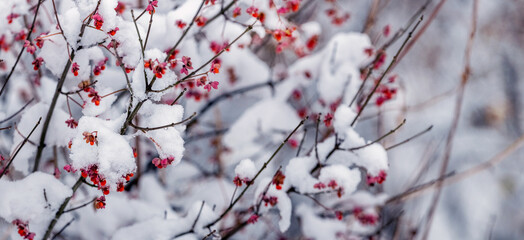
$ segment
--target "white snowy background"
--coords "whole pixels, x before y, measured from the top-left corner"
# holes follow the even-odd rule
[[[91,204],[60,216],[51,236],[67,226],[55,239],[220,239],[218,231],[238,226],[257,213],[259,219],[234,234],[232,239],[360,239],[378,233],[380,239],[422,238],[434,189],[395,204],[386,203],[388,199],[414,186],[437,178],[445,151],[446,139],[454,115],[455,99],[460,82],[472,16],[473,0],[446,1],[427,29],[387,77],[398,76],[392,86],[397,89],[396,97],[377,107],[374,97],[355,125],[351,126],[357,111],[355,104],[348,108],[361,83],[361,68],[375,59],[364,52],[367,47],[377,49],[401,29],[426,1],[406,0],[274,0],[277,7],[299,1],[301,10],[279,16],[266,0],[238,0],[226,14],[230,19],[219,17],[204,28],[194,25],[178,47],[177,60],[188,55],[195,70],[216,54],[210,48],[211,43],[230,43],[255,21],[245,10],[253,5],[266,14],[263,28],[259,21],[220,56],[220,73],[207,75],[209,81],[218,81],[218,89],[191,88],[187,83],[161,93],[147,92],[144,76],[151,82],[155,72],[144,69],[143,62],[152,59],[162,60],[184,32],[175,23],[178,19],[189,24],[201,2],[196,0],[159,0],[150,30],[148,11],[134,25],[130,11],[137,17],[148,5],[148,1],[126,0],[124,14],[115,13],[116,0],[101,0],[98,12],[104,19],[101,32],[89,26],[80,40],[81,24],[97,5],[97,0],[54,0],[67,43],[61,35],[48,36],[33,57],[25,51],[0,99],[0,128],[12,126],[0,132],[1,171],[41,116],[42,121],[13,161],[9,173],[0,178],[0,239],[22,239],[12,222],[18,219],[28,223],[28,229],[41,239],[65,198],[72,197],[65,210],[72,209],[103,195],[101,190],[83,183],[74,194],[71,188],[83,171],[96,164],[110,191],[104,209],[97,209]],[[478,17],[471,58],[471,74],[465,89],[464,100],[448,169],[457,173],[487,161],[522,136],[522,75],[524,28],[524,2],[478,0]],[[521,149],[513,153],[501,163],[444,188],[429,233],[429,239],[521,239],[524,234],[524,212],[521,206],[524,196],[522,153]],[[135,68],[129,75],[133,98],[125,91],[103,97],[98,107],[83,90],[71,97],[84,104],[83,109],[60,94],[50,123],[39,171],[32,173],[43,125],[59,78],[68,60],[68,45],[77,50],[74,61],[81,67],[76,77],[69,69],[62,92],[76,91],[80,82],[87,79],[97,80],[95,87],[100,97],[128,87],[125,76],[110,51],[95,44],[109,45],[108,37],[119,41],[117,52],[126,68]],[[4,83],[24,42],[13,40],[33,19],[32,8],[38,1],[4,0],[0,6],[0,39],[9,49],[0,50],[0,87]],[[150,128],[179,122],[197,112],[196,121],[152,131],[136,131],[131,127],[121,135],[129,104],[142,104],[135,125]],[[52,0],[42,2],[35,31],[30,38],[57,32]],[[152,89],[163,89],[186,75],[179,73],[183,63],[179,60],[175,69],[167,68],[162,78],[157,79]],[[281,43],[291,44],[278,54],[279,44],[268,30],[285,29],[296,25],[291,43],[284,36]],[[303,108],[309,117],[265,168],[266,162],[303,117],[299,113]],[[404,118],[406,124],[380,142],[352,151],[330,151],[337,142],[345,149],[361,147],[382,136],[399,125]],[[232,1],[217,1],[204,6],[200,15],[209,19]],[[405,39],[407,33],[387,49],[386,62],[370,79],[383,72]],[[340,15],[348,12],[351,18],[337,26],[325,12],[335,7]],[[227,216],[215,222],[255,176],[255,181]],[[378,3],[373,26],[365,33],[361,33],[373,3]],[[433,125],[431,132],[393,149],[387,148]],[[424,25],[441,0],[432,0],[424,12]],[[91,67],[109,58],[101,75],[93,76]],[[384,183],[371,186],[365,180],[388,173]],[[224,94],[258,84],[262,87],[224,98]],[[148,44],[143,57],[136,29],[144,39],[149,30]],[[160,161],[174,157],[172,163],[161,169],[154,166],[154,158]],[[319,41],[312,51],[306,49],[307,40],[316,35]],[[134,173],[124,192],[116,191],[129,173]],[[44,62],[39,72],[34,71],[31,62],[40,56]],[[281,186],[273,183],[276,170],[286,176]],[[86,143],[84,133],[97,134],[97,144]],[[168,106],[182,91],[183,87],[189,88],[174,106]],[[321,113],[317,145],[315,113]],[[64,122],[72,116],[79,126],[73,129]],[[31,103],[12,119],[5,120],[32,99]],[[232,19],[234,7],[241,7],[241,15]],[[330,156],[325,166],[317,170],[318,162]],[[8,17],[12,12],[21,15],[8,24]],[[305,56],[298,58],[295,47],[302,47]],[[379,220],[373,224],[364,224],[363,217]],[[330,125],[323,122],[328,113],[334,117]],[[382,31],[387,25],[392,30],[388,37]],[[120,29],[111,37],[106,33],[116,27]],[[279,199],[275,205],[262,199]],[[297,157],[298,145],[304,137],[304,142]],[[77,171],[65,172],[64,165]],[[235,176],[244,181],[236,185]],[[57,167],[61,175],[53,176]]]

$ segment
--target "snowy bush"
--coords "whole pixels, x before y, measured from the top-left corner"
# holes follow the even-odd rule
[[[392,198],[383,192],[382,185],[389,178],[390,163],[387,150],[397,145],[382,142],[407,122],[401,119],[387,124],[391,129],[369,138],[373,126],[357,127],[367,109],[398,104],[397,99],[404,94],[392,69],[422,20],[420,10],[403,19],[403,24],[393,31],[389,25],[374,35],[351,30],[352,10],[343,4],[357,8],[366,1],[300,0],[6,0],[0,5],[0,85],[0,232],[12,239],[225,239],[305,238],[310,239],[358,239],[379,236],[387,226],[385,206]],[[375,20],[368,17],[366,26]],[[420,2],[421,10],[428,6]]]

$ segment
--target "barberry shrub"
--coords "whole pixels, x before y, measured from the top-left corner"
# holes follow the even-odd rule
[[[391,58],[383,47],[408,38],[406,29],[393,34],[391,27],[384,28],[378,43],[367,34],[347,30],[352,19],[349,10],[332,0],[128,0],[96,0],[80,1],[58,0],[7,0],[0,7],[0,85],[0,228],[16,239],[50,239],[57,236],[67,239],[169,239],[181,237],[215,239],[234,237],[240,239],[293,238],[300,236],[317,239],[349,239],[372,236],[381,230],[381,209],[388,199],[379,186],[387,179],[389,164],[387,151],[379,139],[366,139],[356,130],[362,113],[366,108],[378,108],[395,100],[399,92],[395,74],[389,72]],[[419,23],[412,21],[406,26],[412,32]]]

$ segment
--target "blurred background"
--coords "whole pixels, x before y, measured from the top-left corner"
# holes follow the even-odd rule
[[[409,137],[431,125],[435,126],[430,132],[404,146],[389,151],[391,169],[383,190],[391,196],[404,191],[409,187],[438,178],[444,156],[446,141],[453,120],[456,98],[465,66],[465,52],[472,24],[473,0],[444,1],[433,0],[423,12],[425,20],[420,25],[432,22],[393,71],[399,78],[399,93],[396,100],[373,110],[368,109],[369,120],[359,125],[360,131],[368,132],[367,138],[372,139],[394,128],[400,119],[407,118],[407,124],[386,141],[394,142]],[[521,13],[524,8],[524,2],[516,0],[502,1],[478,0],[477,30],[473,42],[471,56],[471,74],[465,88],[463,103],[453,144],[447,171],[457,173],[487,161],[515,141],[523,134],[522,96],[523,54],[524,18]],[[517,150],[500,163],[476,175],[472,175],[457,183],[444,187],[440,200],[437,206],[430,233],[430,239],[521,239],[524,234],[524,211],[521,205],[524,199],[523,150]],[[348,9],[352,14],[346,30],[361,31],[368,17],[369,10],[376,4],[375,22],[368,30],[371,39],[378,39],[375,43],[384,42],[378,37],[388,24],[393,32],[405,25],[408,20],[426,1],[404,0],[352,1],[339,1],[341,6]],[[426,222],[434,191],[428,191],[392,207],[392,212],[404,211],[400,218],[400,229],[406,239],[411,232],[419,238]],[[399,48],[401,40],[388,49],[388,60]],[[430,17],[440,5],[433,20]],[[377,129],[376,125],[381,133],[372,132]]]

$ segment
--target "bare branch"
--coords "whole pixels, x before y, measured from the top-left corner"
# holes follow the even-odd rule
[[[148,128],[150,127],[141,127],[137,126],[132,123],[128,124],[134,128],[145,132],[150,131],[171,127],[182,124],[188,121],[196,115],[196,112],[194,112],[191,116],[179,122],[168,124],[163,126]]]
[[[41,116],[38,121],[26,138],[25,137],[23,141],[21,144],[17,149],[12,157],[10,157],[10,159],[8,163],[4,168],[4,172],[3,170],[0,174],[0,179],[3,177],[9,168],[11,164],[16,157],[19,152],[23,147],[29,140],[30,137],[39,125],[42,119]]]
[[[12,68],[10,72],[6,78],[4,83],[1,89],[0,90],[0,96],[1,96],[5,89],[20,59],[25,49],[25,45],[24,47],[23,45]],[[35,11],[33,21],[30,29],[28,33],[27,34],[26,41],[30,41],[31,35],[33,32],[38,14],[39,9],[41,4],[44,0],[39,0]]]
[[[246,192],[253,184],[257,178],[261,173],[274,158],[276,155],[287,142],[292,135],[304,124],[305,120],[307,120],[307,117],[301,121],[297,126],[286,138],[279,146],[274,152],[271,156],[263,165],[257,173],[246,187],[235,200],[232,204],[230,204],[228,208],[215,220],[207,225],[206,227],[210,227],[212,226],[226,216],[227,214],[242,197]]]

